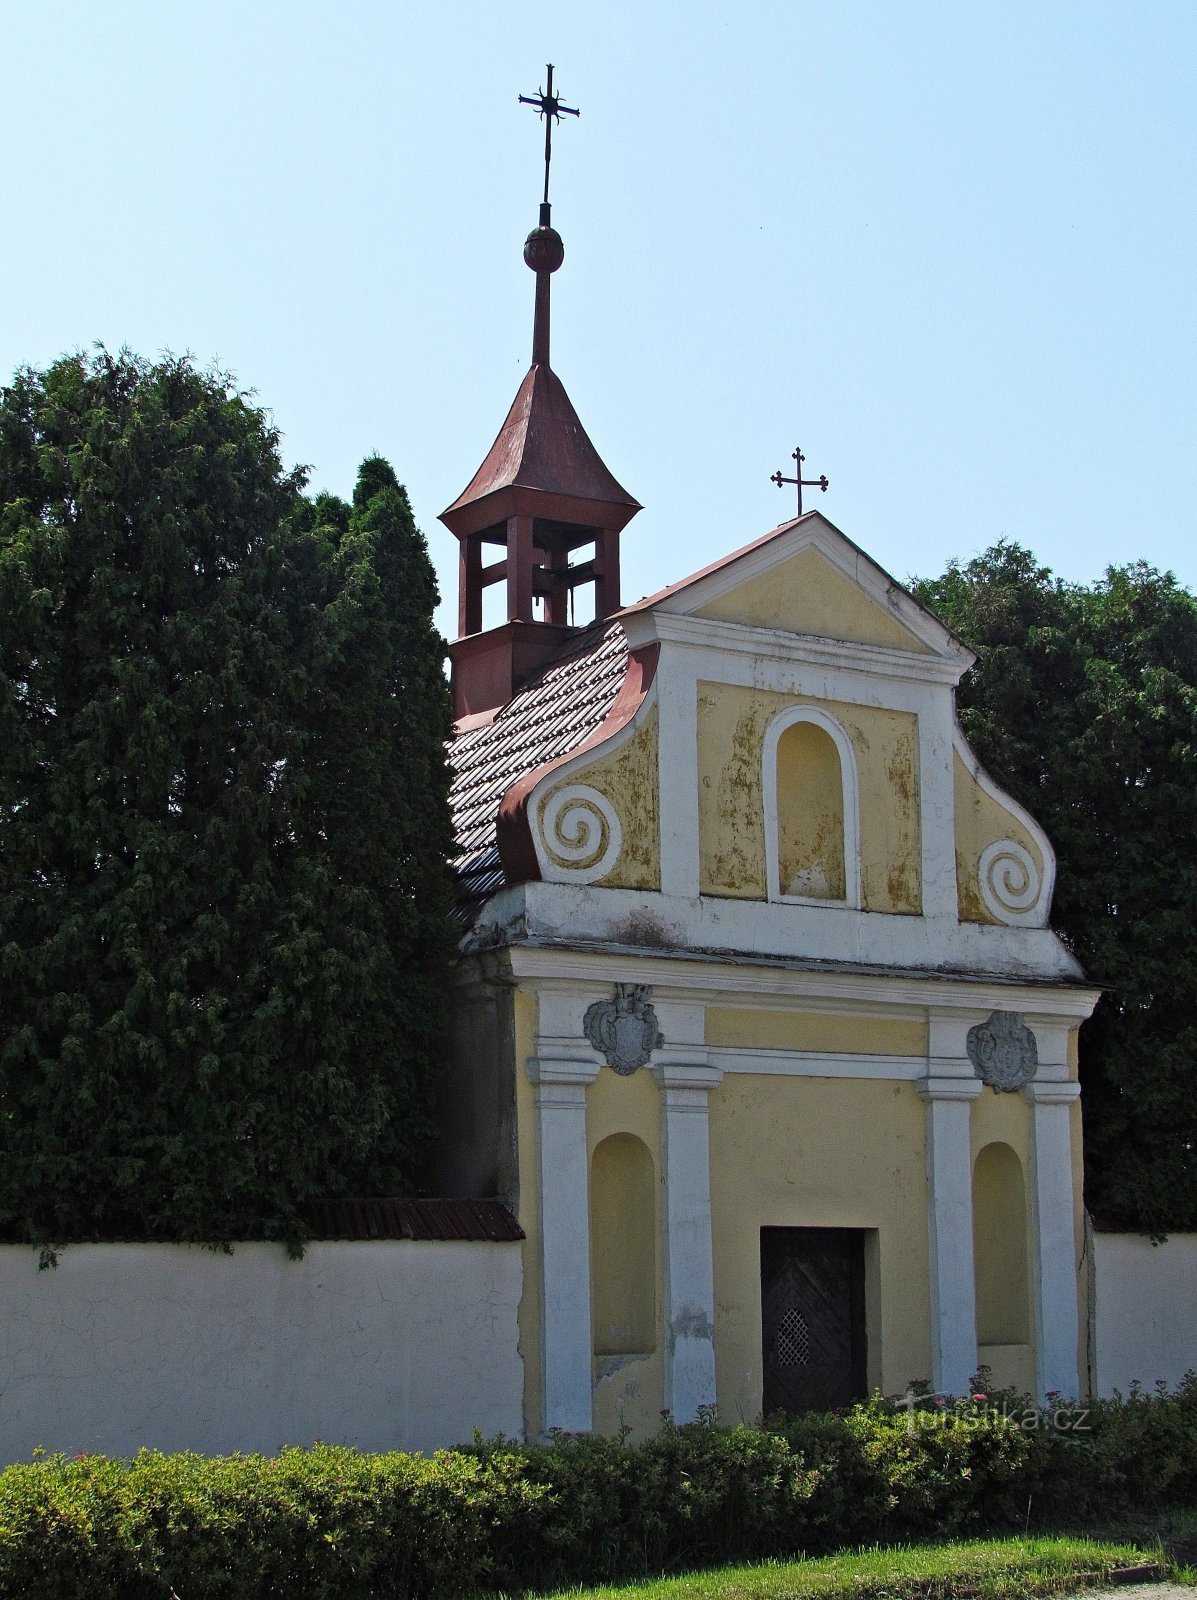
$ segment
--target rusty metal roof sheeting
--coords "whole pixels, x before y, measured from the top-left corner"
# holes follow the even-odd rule
[[[479,1241],[504,1242],[521,1240],[526,1236],[510,1210],[498,1199],[413,1199],[387,1197],[308,1201],[300,1209],[315,1240],[358,1240]]]
[[[626,513],[641,509],[639,503],[614,479],[588,437],[558,376],[547,365],[535,364],[528,371],[496,439],[470,484],[442,516],[449,518],[462,507],[508,487],[527,487],[592,502],[622,506]]]
[[[563,646],[561,652],[484,727],[461,734],[450,746],[449,757],[454,774],[450,797],[458,851],[451,864],[457,878],[462,919],[471,922],[479,905],[506,884],[496,843],[496,822],[502,797],[515,780],[574,749],[602,723],[616,698],[626,672],[628,651],[623,629],[619,622],[608,619],[592,624]]]

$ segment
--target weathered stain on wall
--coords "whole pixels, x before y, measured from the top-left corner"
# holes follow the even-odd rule
[[[700,890],[704,894],[753,899],[766,898],[764,823],[761,769],[763,734],[774,696],[700,682],[698,693],[698,760],[700,851]]]
[[[978,864],[982,852],[989,844],[1006,839],[1014,840],[1028,851],[1042,879],[1044,867],[1042,854],[1033,836],[1016,815],[986,793],[958,753],[954,751],[955,836],[959,916],[961,921],[994,924],[999,921],[987,908],[981,894]]]
[[[894,616],[876,604],[818,550],[810,546],[761,576],[739,584],[734,590],[698,609],[697,615],[719,620],[887,647],[925,654],[929,649]]]
[[[836,719],[852,743],[858,771],[862,906],[865,910],[917,915],[921,909],[921,843],[919,809],[917,718],[911,713],[705,682],[699,684],[698,725],[698,764],[701,892],[709,895],[753,899],[766,898],[762,748],[765,727],[780,710],[799,705],[817,707]]]
[[[616,750],[597,754],[594,762],[571,769],[568,777],[548,790],[539,804],[540,815],[557,790],[580,782],[608,799],[618,815],[622,836],[621,850],[609,873],[596,881],[609,888],[660,889],[659,800],[657,749],[658,711],[654,704],[635,733]]]

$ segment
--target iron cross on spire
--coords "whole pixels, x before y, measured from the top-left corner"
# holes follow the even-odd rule
[[[804,486],[816,487],[825,492],[829,486],[829,480],[825,474],[816,479],[805,480],[801,477],[802,465],[806,456],[796,447],[791,456],[796,462],[796,477],[783,477],[780,469],[771,476],[771,480],[780,488],[785,484],[795,484],[797,492],[797,514],[802,516],[802,490]]]
[[[549,180],[551,157],[551,138],[554,119],[559,120],[562,115],[580,116],[580,110],[563,105],[553,89],[553,64],[549,63],[546,68],[547,74],[547,88],[539,90],[536,97],[518,96],[519,103],[535,106],[545,122],[545,175],[543,204],[547,206],[549,202]]]

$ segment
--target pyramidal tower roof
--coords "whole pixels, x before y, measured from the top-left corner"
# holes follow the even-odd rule
[[[440,515],[454,533],[476,532],[518,512],[574,523],[621,529],[641,507],[608,470],[585,430],[562,383],[546,362],[534,361],[523,380],[505,420],[488,453],[464,492]]]

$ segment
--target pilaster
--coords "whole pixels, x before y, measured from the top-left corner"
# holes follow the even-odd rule
[[[1080,1094],[1080,1085],[1071,1081],[1042,1081],[1035,1079],[1021,1091],[1032,1107],[1031,1158],[1031,1201],[1034,1260],[1037,1399],[1043,1404],[1050,1392],[1073,1398],[1079,1391],[1079,1355],[1078,1266],[1074,1228],[1075,1208],[1070,1107]]]
[[[918,1087],[927,1107],[927,1164],[932,1366],[932,1381],[937,1392],[957,1395],[966,1393],[977,1366],[970,1129],[970,1105],[983,1089],[966,1061],[958,1064],[969,1072],[925,1078]]]
[[[543,1427],[568,1432],[589,1432],[592,1426],[591,1322],[588,1157],[586,1122],[586,1087],[598,1075],[598,1064],[586,1060],[533,1057],[527,1063],[528,1075],[534,1084],[539,1140],[539,1187],[541,1240]]]
[[[722,1070],[710,1066],[695,1053],[696,1059],[658,1062],[653,1070],[661,1089],[664,1192],[665,1270],[665,1403],[677,1422],[693,1421],[701,1407],[715,1405],[714,1300],[709,1137],[709,1091],[721,1081]]]

